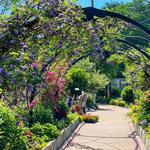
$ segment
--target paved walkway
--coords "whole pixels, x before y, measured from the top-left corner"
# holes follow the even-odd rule
[[[114,106],[106,105],[100,105],[101,111],[91,112],[91,114],[98,115],[99,117],[99,122],[95,124],[85,124],[83,125],[67,148],[64,150],[145,150],[145,149],[138,136],[135,140],[130,136],[134,131],[131,121],[127,115],[128,109]],[[137,145],[140,145],[141,148],[137,148]]]

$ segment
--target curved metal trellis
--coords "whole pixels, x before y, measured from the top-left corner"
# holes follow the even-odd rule
[[[87,20],[94,20],[94,16],[101,17],[103,18],[108,16],[111,17],[120,19],[124,21],[133,25],[138,28],[149,36],[150,36],[150,29],[149,29],[138,22],[126,16],[122,15],[118,13],[113,12],[105,10],[103,10],[91,7],[85,7],[87,8],[83,8],[85,14],[87,18]],[[139,48],[139,47],[132,43],[125,40],[117,39],[118,42],[121,42],[130,46],[134,48],[141,53],[150,60],[150,54],[147,52]]]
[[[87,20],[93,20],[94,18],[94,16],[100,17],[104,17],[103,18],[108,16],[111,17],[120,19],[131,24],[140,29],[150,36],[150,31],[149,29],[138,22],[126,16],[122,15],[118,13],[113,12],[105,10],[103,10],[91,7],[85,7],[87,8],[83,8],[84,12],[87,17]]]

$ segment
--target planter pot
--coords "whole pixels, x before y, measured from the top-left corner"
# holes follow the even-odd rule
[[[58,138],[54,140],[49,142],[46,147],[45,147],[41,150],[59,150],[61,147],[65,142],[72,134],[78,126],[80,123],[79,119],[77,119],[74,123],[70,125],[62,131],[62,133]]]

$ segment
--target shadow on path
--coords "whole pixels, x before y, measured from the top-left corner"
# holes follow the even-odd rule
[[[129,136],[127,137],[111,137],[113,136],[109,137],[99,136],[90,136],[78,134],[76,136],[88,137],[93,138],[117,138],[115,139],[119,138],[123,139],[121,138],[133,138]]]
[[[99,111],[116,111],[112,109],[105,109],[99,108]]]
[[[73,146],[77,147],[79,149],[94,150],[105,150],[103,149],[98,149],[100,148],[96,149],[89,146],[77,143],[72,143],[71,142],[70,147]]]

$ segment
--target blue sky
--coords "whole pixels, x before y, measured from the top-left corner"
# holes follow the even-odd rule
[[[96,8],[100,8],[106,5],[105,4],[105,3],[110,2],[129,2],[133,0],[94,0],[94,5]],[[86,7],[91,6],[91,0],[78,0],[79,5],[80,4],[82,4],[83,7]]]

